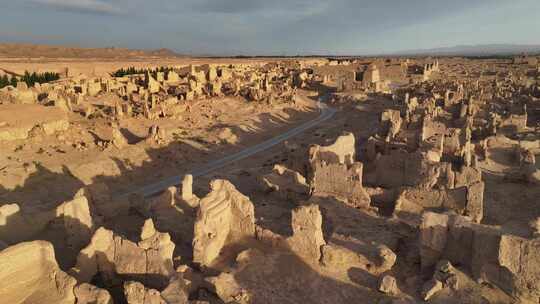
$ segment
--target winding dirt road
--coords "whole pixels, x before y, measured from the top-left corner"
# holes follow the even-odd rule
[[[319,101],[317,104],[320,110],[320,114],[317,118],[307,122],[275,137],[253,146],[247,148],[238,152],[217,160],[211,161],[205,165],[190,172],[184,173],[193,175],[195,177],[203,176],[232,163],[246,158],[266,150],[270,148],[310,129],[331,118],[338,111]],[[181,175],[176,175],[139,188],[135,190],[125,193],[119,196],[128,196],[132,194],[138,194],[146,197],[154,195],[165,190],[169,187],[179,185],[185,174]],[[306,97],[300,96],[301,99]]]

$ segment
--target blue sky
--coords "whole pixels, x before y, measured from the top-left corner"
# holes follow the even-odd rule
[[[106,47],[110,46],[145,49],[170,48],[180,53],[216,55],[249,54],[286,55],[327,53],[338,54],[366,54],[451,46],[499,43],[522,44],[540,44],[540,0],[376,0],[370,1],[358,0],[103,0],[0,0],[0,42],[22,42],[60,44],[88,47]]]

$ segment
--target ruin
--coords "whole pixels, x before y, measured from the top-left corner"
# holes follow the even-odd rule
[[[79,281],[88,283],[98,274],[106,285],[113,286],[128,278],[135,279],[153,287],[162,288],[166,286],[174,272],[172,257],[175,245],[171,242],[170,237],[167,233],[161,233],[155,230],[151,219],[146,221],[142,229],[140,237],[141,241],[136,243],[116,235],[111,231],[104,228],[98,229],[87,247],[81,250],[77,258],[77,263],[71,272]]]
[[[222,251],[238,251],[237,247],[242,246],[242,243],[248,243],[251,239],[255,237],[254,208],[249,199],[236,190],[234,186],[227,181],[223,180],[216,180],[211,183],[212,192],[208,196],[201,199],[198,212],[197,219],[195,223],[195,233],[193,243],[193,251],[194,262],[199,263],[203,266],[211,266],[219,256],[227,255]]]
[[[310,182],[312,195],[317,196],[333,196],[344,201],[354,207],[368,207],[370,203],[370,197],[362,186],[363,163],[355,162],[355,142],[353,134],[349,134],[339,137],[333,145],[325,147],[317,146],[312,147],[309,152],[309,157],[311,168],[311,175]]]
[[[540,297],[540,166],[540,73],[537,55],[483,58],[452,56],[368,57],[277,57],[193,58],[111,48],[104,52],[126,57],[71,59],[3,59],[0,43],[0,280],[0,303],[21,304],[274,303],[539,303]],[[32,83],[24,81],[25,70],[58,73],[54,80]],[[3,75],[14,77],[17,83],[5,82]]]

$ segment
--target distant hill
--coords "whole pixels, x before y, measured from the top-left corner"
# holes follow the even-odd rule
[[[409,50],[392,53],[386,55],[403,55],[410,56],[414,55],[423,56],[489,56],[493,55],[497,56],[525,54],[532,55],[536,55],[540,54],[540,45],[525,45],[503,44],[486,44],[484,45],[464,45],[449,47],[415,50]]]
[[[0,43],[0,57],[21,58],[87,58],[110,59],[130,59],[155,57],[160,58],[179,57],[181,56],[168,49],[148,50],[133,50],[129,49],[112,47],[108,48],[85,48],[64,46],[44,45],[9,43]]]

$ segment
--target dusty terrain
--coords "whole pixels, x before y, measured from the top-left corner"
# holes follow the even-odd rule
[[[21,84],[0,89],[0,275],[0,302],[15,303],[478,303],[540,303],[540,132],[540,68],[537,61],[451,58],[271,59],[200,59],[134,52],[134,58],[119,59],[90,51],[79,57],[73,51],[62,58],[0,58],[0,70],[9,73],[66,71],[58,81],[31,87]],[[282,135],[293,128],[312,123],[311,129],[198,177],[189,175],[233,154]],[[129,67],[144,68],[168,67],[166,72],[110,77],[109,72]],[[175,185],[150,196],[139,190],[178,175]],[[332,111],[331,119],[319,120],[326,107]]]

